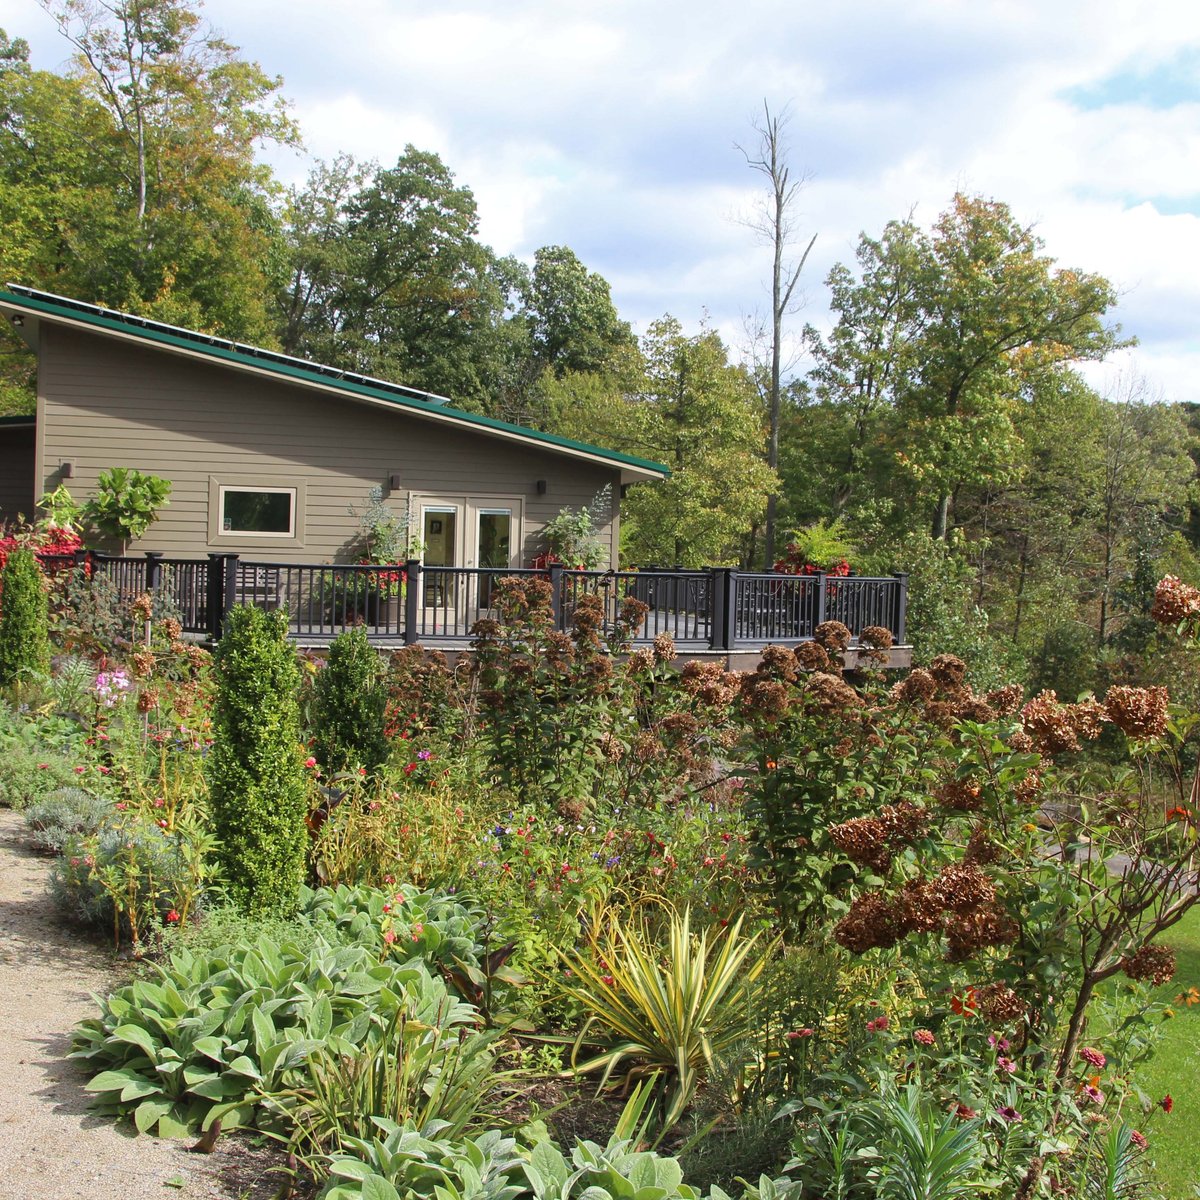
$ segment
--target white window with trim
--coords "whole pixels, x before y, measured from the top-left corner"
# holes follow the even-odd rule
[[[303,537],[305,490],[303,484],[283,485],[260,483],[252,479],[210,479],[209,512],[209,542],[214,545],[234,541],[265,545],[274,544],[300,545]]]

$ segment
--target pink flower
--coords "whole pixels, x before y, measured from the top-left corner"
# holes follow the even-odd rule
[[[314,769],[317,765],[317,761],[314,756],[310,756],[304,761],[304,766],[309,769]]]
[[[1085,1062],[1098,1069],[1103,1069],[1106,1065],[1106,1058],[1103,1053],[1093,1048],[1085,1047],[1079,1051],[1079,1055]]]
[[[1137,1130],[1132,1130],[1130,1136],[1130,1140],[1139,1150],[1144,1150],[1148,1147],[1148,1142],[1144,1134]]]
[[[37,764],[37,769],[44,770],[49,769],[50,764],[46,762],[42,762]]]
[[[997,1065],[1000,1070],[1010,1074],[1015,1073],[1017,1066],[1015,1062],[1009,1058],[1000,1055],[997,1060]]]
[[[73,771],[77,774],[82,774],[85,770],[85,766],[75,766]]]
[[[1024,1120],[1021,1115],[1013,1106],[1005,1106],[997,1109],[997,1113],[1002,1119],[1011,1124]]]
[[[935,1043],[935,1036],[930,1030],[924,1029],[918,1029],[913,1035],[915,1041],[924,1046],[933,1046]]]
[[[1088,1084],[1082,1090],[1082,1095],[1084,1099],[1093,1103],[1100,1105],[1104,1103],[1104,1094],[1096,1085]]]
[[[794,1040],[806,1038],[813,1036],[814,1030],[808,1026],[801,1029],[790,1031],[784,1035],[787,1040]]]
[[[396,933],[390,929],[383,934],[383,940],[389,945],[395,942],[396,938]]]
[[[998,1039],[995,1035],[989,1035],[988,1040],[989,1047],[998,1048],[1003,1053],[1008,1051],[1010,1047],[1010,1043],[1007,1039],[1002,1037]]]

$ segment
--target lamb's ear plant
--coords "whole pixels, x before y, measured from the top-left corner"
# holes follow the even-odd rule
[[[573,1063],[576,1073],[602,1072],[602,1088],[621,1067],[628,1078],[652,1078],[661,1111],[660,1134],[675,1125],[718,1060],[736,1046],[753,1045],[757,1039],[755,988],[769,958],[770,949],[754,954],[761,934],[742,935],[742,916],[725,929],[692,932],[690,910],[671,914],[666,948],[655,944],[647,927],[626,924],[610,913],[598,927],[607,931],[593,936],[587,954],[560,953],[573,981],[561,983],[563,991],[582,1006],[588,1019],[575,1044]],[[604,1047],[600,1053],[580,1060],[581,1047],[594,1041],[592,1031],[599,1033]]]

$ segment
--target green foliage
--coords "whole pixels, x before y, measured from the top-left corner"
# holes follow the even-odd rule
[[[84,507],[84,517],[104,534],[124,541],[142,536],[157,517],[159,509],[167,503],[172,486],[168,480],[127,467],[113,467],[99,473],[96,494]]]
[[[212,827],[220,841],[219,860],[232,900],[250,911],[273,910],[285,912],[295,907],[303,877],[307,839],[308,787],[301,758],[298,700],[299,672],[294,651],[287,639],[287,614],[243,605],[231,612],[213,657],[217,689],[212,720],[214,742],[206,766]]]
[[[595,570],[607,564],[611,556],[609,548],[599,537],[600,530],[609,524],[612,518],[612,488],[606,484],[593,498],[589,505],[576,509],[565,507],[546,524],[543,532],[549,553],[558,562],[571,569]]]
[[[67,786],[57,789],[29,806],[25,813],[25,822],[31,833],[31,839],[38,848],[57,853],[62,852],[71,839],[94,835],[113,813],[112,801],[78,787]]]
[[[225,1128],[254,1123],[262,1116],[261,1101],[288,1093],[305,1074],[305,1061],[328,1044],[343,1047],[360,1045],[372,1029],[387,1029],[397,1013],[432,1030],[452,1031],[472,1019],[470,1008],[450,998],[444,985],[417,960],[381,962],[372,947],[342,944],[322,925],[320,934],[304,949],[263,936],[252,944],[240,943],[211,958],[180,949],[155,980],[139,981],[117,990],[103,1002],[101,1016],[84,1021],[75,1033],[73,1056],[95,1073],[88,1084],[102,1113],[132,1116],[138,1131],[176,1137],[220,1115]]]
[[[34,552],[26,548],[18,548],[9,554],[0,577],[0,687],[30,681],[33,677],[48,675],[50,666],[50,650],[48,633],[49,611],[45,580]]]
[[[372,646],[363,627],[356,626],[340,634],[330,646],[326,663],[316,677],[314,692],[312,749],[325,772],[336,773],[360,766],[374,774],[386,760],[390,751],[385,725],[388,694],[384,678],[385,668],[376,649]]]
[[[581,1004],[588,1019],[575,1044],[576,1059],[593,1026],[602,1031],[607,1046],[601,1054],[573,1064],[579,1073],[603,1070],[602,1087],[622,1065],[656,1081],[661,1107],[661,1130],[664,1134],[676,1124],[707,1076],[714,1071],[719,1057],[755,1042],[755,985],[770,956],[771,949],[752,955],[761,935],[741,936],[742,916],[723,931],[692,932],[690,910],[671,914],[664,960],[647,927],[623,922],[611,913],[599,913],[586,955],[563,953],[563,961],[577,983],[562,982],[562,991]]]
[[[15,810],[25,809],[61,789],[77,783],[79,776],[73,764],[50,749],[33,741],[31,745],[15,737],[6,737],[0,729],[0,802]]]

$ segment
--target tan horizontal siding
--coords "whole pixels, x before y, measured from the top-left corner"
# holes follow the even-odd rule
[[[396,412],[182,358],[162,351],[43,323],[38,390],[44,407],[43,487],[57,486],[61,461],[73,461],[72,494],[82,501],[94,492],[98,473],[111,466],[128,466],[172,480],[171,501],[144,538],[130,547],[192,557],[218,551],[269,559],[317,562],[344,557],[359,528],[347,506],[363,507],[369,489],[398,471],[404,485],[388,504],[402,512],[409,493],[455,496],[510,496],[524,500],[524,564],[545,548],[540,530],[561,508],[585,506],[606,483],[619,490],[619,472],[466,429],[453,429],[402,411]],[[209,539],[209,498],[211,480],[284,486],[305,485],[304,547],[265,540]],[[615,549],[616,521],[604,529]],[[538,479],[548,482],[545,496],[535,493]]]

